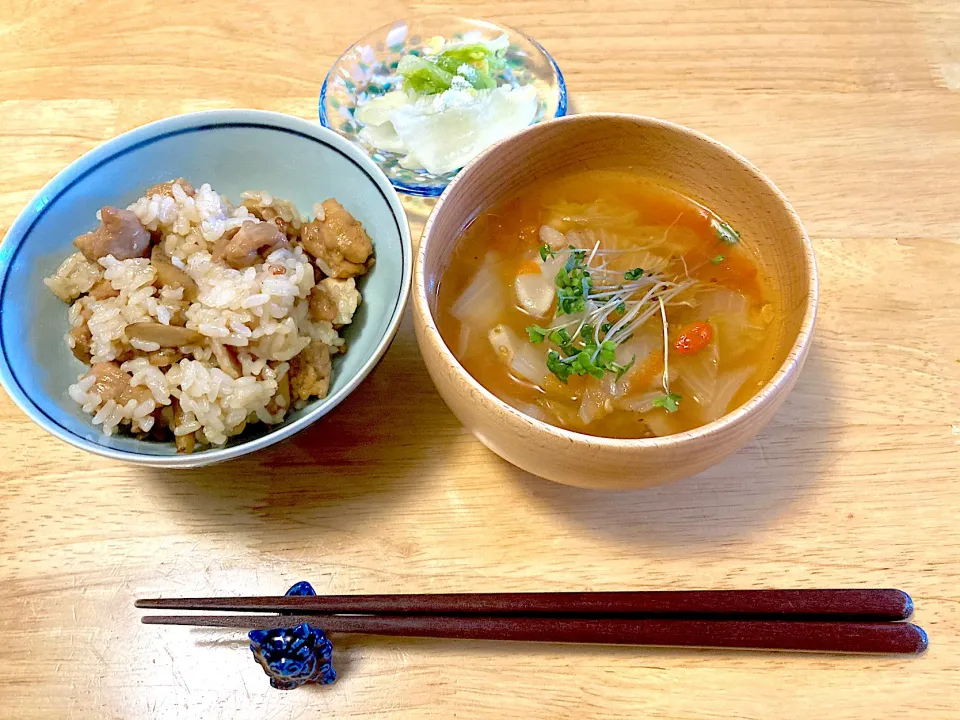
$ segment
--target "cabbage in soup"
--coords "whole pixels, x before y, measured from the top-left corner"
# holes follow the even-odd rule
[[[493,394],[527,415],[569,430],[607,437],[634,438],[661,436],[689,430],[713,421],[747,401],[774,373],[775,337],[773,321],[780,311],[754,256],[729,224],[681,193],[628,170],[581,171],[529,186],[519,196],[481,213],[459,239],[437,289],[437,322],[444,340],[466,370]]]

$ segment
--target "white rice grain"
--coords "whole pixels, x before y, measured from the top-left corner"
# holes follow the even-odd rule
[[[215,325],[208,323],[203,323],[197,328],[200,333],[209,337],[216,338],[223,338],[229,336],[229,331],[224,327]]]
[[[151,352],[160,350],[160,344],[156,342],[145,341],[135,338],[130,338],[128,341],[132,348],[146,352]]]

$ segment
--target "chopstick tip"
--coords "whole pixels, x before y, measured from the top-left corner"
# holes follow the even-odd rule
[[[918,655],[925,653],[928,649],[929,645],[929,637],[925,630],[919,626],[910,624],[916,631],[917,636],[915,653]]]
[[[900,592],[902,596],[904,605],[903,606],[903,619],[906,620],[911,618],[915,609],[914,602],[909,594],[901,590]]]

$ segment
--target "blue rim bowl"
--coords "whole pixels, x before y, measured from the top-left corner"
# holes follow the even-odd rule
[[[400,155],[379,150],[366,143],[359,137],[360,127],[353,114],[358,104],[394,89],[401,81],[395,71],[400,58],[432,37],[439,35],[458,40],[469,34],[487,41],[506,33],[510,41],[507,57],[507,68],[498,80],[516,85],[533,83],[541,104],[533,124],[567,115],[568,99],[565,80],[555,60],[541,44],[518,29],[481,20],[444,16],[427,16],[398,20],[373,31],[356,42],[334,63],[324,80],[320,91],[318,109],[320,122],[357,145],[377,163],[397,190],[405,194],[424,197],[438,197],[460,170],[440,175],[399,167]]]
[[[412,254],[408,223],[398,196],[376,164],[356,146],[335,133],[306,120],[277,113],[252,110],[218,110],[177,116],[140,127],[114,138],[79,158],[49,182],[18,216],[0,246],[0,382],[17,405],[42,428],[74,446],[109,458],[168,468],[198,467],[242,456],[286,439],[327,414],[358,386],[386,352],[398,328],[409,295],[412,273]],[[360,283],[363,300],[354,323],[345,331],[349,351],[336,359],[329,396],[291,413],[283,423],[269,427],[257,424],[222,447],[177,455],[173,444],[139,439],[119,433],[106,437],[68,396],[67,388],[87,368],[74,358],[62,338],[69,328],[67,309],[42,283],[73,250],[72,239],[96,225],[95,212],[104,205],[127,206],[148,186],[181,175],[197,185],[207,182],[216,190],[238,201],[240,191],[263,189],[278,197],[290,198],[302,209],[334,196],[363,223],[373,240],[378,262]]]

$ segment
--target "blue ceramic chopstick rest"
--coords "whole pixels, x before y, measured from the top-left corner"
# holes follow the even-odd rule
[[[332,662],[332,644],[321,629],[303,623],[294,627],[250,631],[248,635],[251,642],[250,648],[255,658],[270,678],[271,686],[277,689],[290,690],[307,683],[332,684],[337,678]],[[307,581],[295,583],[287,592],[286,596],[315,596],[315,591]]]

